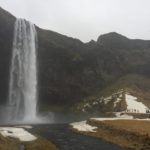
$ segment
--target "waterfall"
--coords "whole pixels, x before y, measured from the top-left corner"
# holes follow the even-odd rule
[[[10,117],[13,120],[23,120],[32,121],[36,119],[37,96],[37,66],[36,57],[37,39],[37,35],[35,27],[33,24],[23,19],[16,19],[16,21],[14,27],[14,32],[13,47],[11,65],[10,71],[9,92],[9,98],[8,102],[10,107],[12,108],[11,112]]]

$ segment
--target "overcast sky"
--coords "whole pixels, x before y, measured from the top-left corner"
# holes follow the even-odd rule
[[[129,37],[129,38],[133,38],[150,39],[150,0],[0,0],[0,6],[7,10],[17,17],[24,18],[30,21],[43,28],[48,29],[73,37],[78,38],[83,41],[87,42],[92,39],[97,40],[98,36],[102,34],[110,32],[115,31]]]

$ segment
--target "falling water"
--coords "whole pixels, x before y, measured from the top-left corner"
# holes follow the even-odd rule
[[[23,120],[32,121],[36,119],[36,115],[37,97],[37,72],[36,57],[37,37],[35,26],[31,23],[23,19],[17,19],[15,23],[14,30],[13,48],[11,65],[10,72],[9,94],[9,105],[13,108],[10,115],[12,120],[16,119],[17,120]]]

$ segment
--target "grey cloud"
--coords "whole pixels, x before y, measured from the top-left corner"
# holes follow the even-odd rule
[[[25,18],[31,21],[39,26],[43,28],[49,29],[70,36],[81,39],[81,40],[86,42],[92,39],[96,40],[99,35],[102,34],[113,31],[119,32],[120,33],[131,38],[135,38],[150,39],[150,10],[149,8],[150,4],[150,0],[0,0],[0,6],[9,11],[13,14],[18,17]]]

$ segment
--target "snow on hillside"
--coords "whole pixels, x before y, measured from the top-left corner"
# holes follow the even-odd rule
[[[122,99],[121,98],[117,98],[116,102],[115,100],[114,103],[114,107],[116,107],[118,103],[120,103]]]
[[[102,97],[98,97],[94,100],[90,100],[92,101],[85,100],[83,104],[80,105],[80,107],[78,107],[78,109],[85,113],[88,112],[96,111],[96,112],[100,111],[104,112],[118,112],[135,113],[150,113],[150,111],[148,107],[140,101],[140,99],[136,97],[131,95],[127,90],[126,90],[121,89],[116,92],[106,97],[100,96]]]
[[[143,104],[142,102],[138,102],[136,97],[132,96],[128,94],[125,94],[125,98],[127,105],[127,112],[142,113],[146,113],[146,110],[148,110],[148,107]]]

